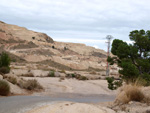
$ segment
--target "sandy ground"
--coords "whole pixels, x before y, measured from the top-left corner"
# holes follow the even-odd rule
[[[34,78],[35,79],[37,79],[40,84],[44,87],[45,91],[43,92],[38,93],[34,93],[34,95],[47,95],[59,93],[67,93],[74,94],[89,95],[93,94],[100,95],[115,95],[116,93],[116,91],[109,90],[107,87],[108,84],[106,80],[92,80],[82,81],[74,79],[68,79],[62,80],[60,83],[59,78],[53,77],[55,78],[50,77],[42,78],[38,78],[40,77],[36,78],[34,76]],[[33,78],[30,78],[32,77],[28,78],[26,77],[23,79],[34,79]]]
[[[114,111],[108,108],[97,105],[89,104],[81,103],[65,102],[60,102],[53,104],[44,106],[31,110],[25,113],[115,113]]]
[[[60,78],[54,77],[22,77],[25,79],[35,79],[44,87],[45,91],[40,92],[36,92],[31,95],[38,96],[63,96],[61,95],[68,97],[66,98],[71,98],[71,96],[81,96],[81,98],[85,96],[97,96],[104,95],[105,98],[105,95],[109,96],[116,95],[116,92],[118,91],[112,91],[107,88],[108,84],[106,80],[89,80],[85,81],[73,79],[67,79],[60,81]],[[44,105],[44,106],[33,109],[25,113],[115,113],[114,111],[110,109],[99,104],[91,104],[83,103],[65,102],[58,102],[48,105]],[[15,89],[18,89],[15,87],[11,89],[15,92]],[[21,90],[16,90],[18,92]]]
[[[64,96],[66,94],[74,95],[78,94],[83,96],[86,95],[115,95],[116,93],[116,91],[112,91],[107,88],[107,84],[108,85],[106,80],[93,80],[81,81],[74,79],[66,79],[60,82],[59,79],[60,78],[52,78],[49,77],[45,78],[36,78],[43,87],[44,85],[45,91],[41,93],[35,93],[32,95],[61,95],[63,92]],[[25,113],[115,113],[114,111],[106,107],[102,106],[102,104],[91,104],[83,103],[65,102],[59,102],[48,105],[47,105],[33,109]],[[33,79],[31,78],[25,78],[28,79]]]

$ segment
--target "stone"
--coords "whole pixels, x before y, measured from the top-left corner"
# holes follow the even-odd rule
[[[60,77],[60,73],[59,72],[55,72],[55,77]]]

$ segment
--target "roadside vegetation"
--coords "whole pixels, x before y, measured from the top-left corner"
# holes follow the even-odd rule
[[[9,82],[3,81],[5,80],[0,80],[0,95],[5,96],[7,96],[10,92],[10,87],[8,83]]]
[[[0,72],[1,74],[5,74],[10,72],[10,58],[8,54],[4,52],[2,52],[0,56]]]
[[[140,86],[150,86],[150,31],[139,30],[135,30],[135,31],[130,32],[129,37],[132,42],[132,44],[129,44],[121,40],[117,39],[113,40],[111,51],[114,56],[110,57],[108,57],[107,61],[111,64],[109,65],[117,64],[120,69],[119,71],[120,75],[121,75],[119,80],[115,80],[114,78],[107,78],[108,84],[108,88],[112,90],[114,90],[121,86],[123,82],[124,83],[125,83],[122,90],[124,91],[124,97],[121,98],[125,100],[125,103],[131,101],[142,101],[145,97],[140,88]]]
[[[17,85],[22,88],[25,89],[32,91],[31,90],[37,91],[43,89],[43,88],[39,83],[38,81],[34,79],[30,80],[26,80],[22,79],[23,80],[18,81]]]

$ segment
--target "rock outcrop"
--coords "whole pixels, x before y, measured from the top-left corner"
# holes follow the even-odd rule
[[[49,43],[53,43],[54,42],[52,38],[48,36],[44,33],[41,33],[29,30],[23,27],[21,27],[14,25],[7,24],[1,21],[0,22],[0,39],[1,39],[7,40],[6,39],[10,40],[8,39],[13,40],[20,40],[18,39],[22,40],[31,41],[35,40],[36,41],[40,41]]]
[[[40,63],[46,64],[46,65],[54,67],[57,69],[64,70],[87,70],[91,69],[101,71],[105,71],[106,67],[106,59],[107,53],[104,51],[93,47],[87,46],[84,44],[72,43],[68,43],[52,41],[54,40],[46,34],[33,31],[26,29],[26,28],[8,24],[5,23],[0,21],[0,51],[4,51],[4,50],[10,53],[27,61],[27,62]],[[113,73],[115,73],[114,70]]]

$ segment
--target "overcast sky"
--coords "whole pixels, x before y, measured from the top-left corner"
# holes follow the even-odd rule
[[[13,24],[25,27],[29,29],[37,31],[46,33],[55,40],[58,41],[71,42],[84,43],[91,46],[98,47],[102,49],[106,50],[106,44],[104,39],[107,35],[111,35],[115,38],[124,40],[125,41],[130,41],[128,36],[130,31],[138,29],[150,30],[150,0],[0,0],[0,20],[10,24]]]

